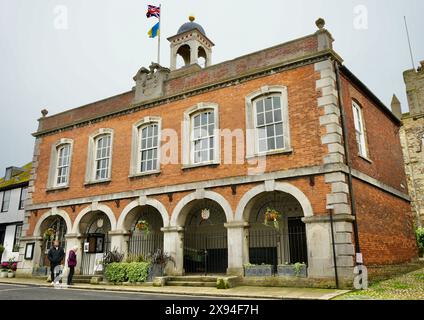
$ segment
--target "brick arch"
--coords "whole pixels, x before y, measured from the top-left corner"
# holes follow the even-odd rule
[[[149,199],[145,199],[145,201],[137,200],[130,202],[123,210],[117,222],[117,230],[125,231],[124,230],[124,223],[126,218],[131,211],[133,209],[140,206],[150,206],[156,209],[160,214],[162,218],[163,224],[164,227],[168,227],[170,223],[169,218],[168,212],[164,205],[159,201],[155,199],[147,198]]]
[[[227,200],[223,196],[218,193],[210,191],[204,191],[202,192],[195,192],[191,193],[180,200],[174,209],[171,217],[170,226],[173,227],[183,226],[184,224],[187,212],[184,212],[184,208],[191,202],[197,200],[207,199],[212,200],[219,204],[225,212],[227,222],[230,222],[234,220],[233,210]]]
[[[274,183],[270,186],[266,186],[266,184],[262,184],[253,188],[247,192],[240,200],[236,210],[235,217],[235,221],[248,221],[248,218],[246,218],[246,208],[250,201],[258,195],[262,193],[268,192],[279,191],[292,195],[300,204],[302,208],[305,217],[311,217],[314,215],[311,203],[304,193],[296,187],[288,183]]]
[[[94,212],[99,211],[104,213],[109,219],[111,226],[111,231],[115,231],[117,223],[116,218],[112,210],[108,206],[101,204],[100,204],[96,206],[95,205],[91,205],[82,210],[75,219],[72,231],[73,234],[80,234],[79,225],[83,217],[91,212]]]
[[[35,226],[33,234],[35,237],[40,236],[40,229],[43,222],[48,218],[54,216],[59,216],[63,218],[66,224],[67,230],[69,233],[72,229],[72,222],[69,216],[66,211],[62,210],[55,210],[51,209],[42,215],[38,220]]]

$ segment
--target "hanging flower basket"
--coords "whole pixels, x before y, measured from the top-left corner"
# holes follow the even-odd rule
[[[51,228],[47,229],[44,233],[43,238],[48,241],[53,240],[56,234],[56,230],[52,229],[54,228]]]
[[[272,224],[274,228],[278,230],[279,228],[279,222],[281,218],[281,214],[276,210],[275,209],[267,208],[266,212],[265,213],[265,219],[264,223],[267,227],[268,226],[271,224]]]
[[[151,233],[150,232],[149,223],[147,221],[143,220],[139,221],[138,221],[136,225],[136,230],[144,232],[147,234]]]

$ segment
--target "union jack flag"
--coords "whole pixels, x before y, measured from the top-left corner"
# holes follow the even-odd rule
[[[160,7],[157,7],[152,5],[148,5],[148,9],[147,14],[146,13],[147,18],[153,17],[160,18]]]

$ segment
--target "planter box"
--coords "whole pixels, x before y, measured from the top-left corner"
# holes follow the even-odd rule
[[[277,269],[278,271],[278,276],[289,277],[297,277],[306,278],[307,276],[307,266],[305,265],[302,266],[297,275],[295,270],[294,265],[279,265]]]
[[[8,273],[7,277],[10,278],[14,278],[15,277],[15,273],[13,272],[8,272]]]
[[[271,265],[258,265],[256,266],[245,266],[244,269],[244,273],[245,277],[271,277],[272,275],[273,266]]]
[[[163,277],[164,272],[163,268],[159,265],[151,265],[149,269],[149,273],[147,278],[147,282],[152,282],[154,278],[159,277]]]

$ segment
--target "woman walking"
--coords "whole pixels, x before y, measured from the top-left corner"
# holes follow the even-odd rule
[[[78,249],[78,247],[75,247],[70,250],[68,258],[68,262],[69,272],[67,281],[67,285],[71,285],[73,284],[72,281],[74,273],[76,264],[77,266],[77,258],[76,253]]]

